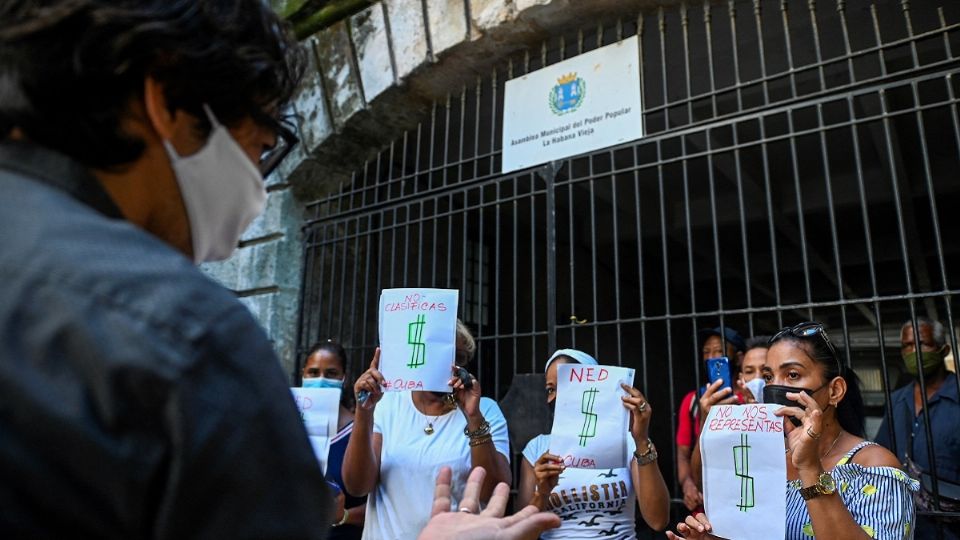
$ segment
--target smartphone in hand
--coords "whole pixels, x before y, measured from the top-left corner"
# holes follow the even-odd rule
[[[722,379],[723,383],[720,389],[732,387],[732,380],[730,366],[730,362],[728,357],[721,357],[717,358],[711,358],[706,360],[707,375],[708,379],[708,384],[711,384],[718,379]]]

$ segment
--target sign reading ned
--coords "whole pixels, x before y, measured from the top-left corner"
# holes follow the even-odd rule
[[[640,84],[638,38],[634,37],[597,49],[508,81],[505,86],[503,132],[503,173],[508,172],[638,139],[643,136]]]

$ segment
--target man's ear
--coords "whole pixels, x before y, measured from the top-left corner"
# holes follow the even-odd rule
[[[144,82],[144,105],[148,120],[161,139],[166,140],[171,140],[177,130],[176,123],[177,120],[175,112],[171,112],[167,104],[162,85],[158,81],[151,77],[147,77]]]

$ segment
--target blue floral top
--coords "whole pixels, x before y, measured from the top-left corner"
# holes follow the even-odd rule
[[[837,491],[853,518],[870,537],[885,540],[913,539],[915,510],[912,493],[919,489],[919,483],[897,468],[883,466],[867,467],[850,462],[855,453],[874,442],[863,441],[844,455],[830,472],[837,486]],[[799,493],[800,480],[787,481],[786,497],[787,507],[786,540],[808,540],[815,536],[805,502]]]

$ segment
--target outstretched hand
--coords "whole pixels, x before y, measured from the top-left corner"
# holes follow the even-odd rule
[[[684,521],[677,524],[677,533],[670,531],[666,532],[667,538],[671,540],[684,539],[688,540],[707,539],[714,539],[719,538],[709,533],[712,531],[712,526],[707,519],[706,514],[700,513],[695,516],[691,515],[687,517]]]
[[[453,537],[459,540],[536,540],[543,531],[559,527],[560,518],[551,512],[541,512],[535,507],[531,505],[508,517],[503,517],[509,497],[509,486],[503,482],[497,485],[485,509],[479,512],[479,493],[487,472],[481,467],[474,468],[467,481],[459,510],[455,512],[450,511],[452,473],[450,467],[443,467],[437,477],[431,519],[418,537],[418,540],[445,540]]]

